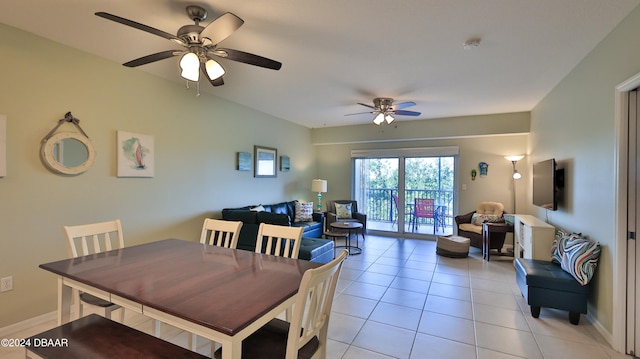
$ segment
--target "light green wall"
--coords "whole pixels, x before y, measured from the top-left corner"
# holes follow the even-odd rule
[[[314,200],[310,189],[311,179],[315,177],[314,150],[308,129],[204,93],[199,97],[179,83],[173,83],[61,45],[0,24],[0,114],[7,114],[7,176],[0,179],[0,276],[14,276],[14,291],[0,293],[0,328],[56,309],[56,281],[54,276],[38,268],[39,264],[64,258],[67,254],[61,230],[62,226],[94,222],[121,218],[127,246],[172,237],[197,241],[204,217],[219,215],[221,208],[296,199]],[[97,151],[96,164],[84,174],[68,177],[54,174],[45,169],[39,158],[40,142],[67,111],[71,111],[91,139]],[[155,135],[155,178],[116,178],[116,134],[117,130]],[[235,171],[235,152],[240,151],[252,152],[254,144],[278,148],[279,154],[290,156],[292,169],[288,173],[278,172],[277,179],[254,179],[251,172]],[[72,125],[65,124],[61,130],[76,131]],[[224,85],[215,91],[224,91]]]
[[[328,191],[323,198],[328,200],[350,198],[351,194],[351,149],[380,149],[422,147],[459,146],[459,154],[458,160],[460,176],[458,184],[460,190],[459,203],[459,213],[466,213],[475,209],[479,201],[498,201],[504,204],[506,211],[513,213],[512,163],[506,160],[503,156],[526,153],[529,127],[529,113],[512,113],[505,114],[473,116],[401,122],[396,125],[384,126],[363,125],[313,129],[312,135],[313,142],[316,146],[317,167],[319,176],[328,181]],[[469,173],[483,161],[489,164],[488,177],[478,177],[472,182]],[[524,184],[516,183],[518,209],[522,208],[525,191]],[[528,170],[519,164],[518,169],[526,177]],[[466,190],[461,189],[463,184],[468,185]]]
[[[595,292],[590,302],[597,310],[591,312],[606,330],[611,332],[613,327],[613,267],[615,242],[622,240],[615,237],[615,225],[614,210],[616,205],[614,189],[615,147],[614,116],[614,90],[616,86],[640,71],[640,49],[637,45],[640,34],[640,7],[636,9],[611,33],[542,101],[534,109],[531,116],[530,163],[554,157],[565,169],[565,205],[555,213],[532,207],[531,212],[541,218],[548,218],[550,222],[558,227],[580,232],[598,241],[604,246],[595,280]]]

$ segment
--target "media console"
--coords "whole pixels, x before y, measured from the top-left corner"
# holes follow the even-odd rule
[[[514,215],[514,256],[517,258],[535,259],[540,260],[551,261],[551,247],[555,234],[555,227],[531,215]]]

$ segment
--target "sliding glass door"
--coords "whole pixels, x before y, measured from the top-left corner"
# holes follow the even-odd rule
[[[444,235],[453,233],[453,215],[456,204],[455,185],[455,169],[457,149],[454,154],[448,146],[443,152],[442,148],[432,149],[387,150],[381,151],[356,151],[352,153],[354,168],[353,184],[354,198],[359,202],[359,210],[367,215],[367,226],[370,232],[391,233],[414,237],[425,237],[429,235]]]

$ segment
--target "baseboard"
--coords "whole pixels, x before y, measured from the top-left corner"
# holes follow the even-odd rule
[[[16,323],[0,328],[0,338],[6,338],[11,334],[19,332],[45,323],[53,320],[57,321],[57,310],[27,319],[23,321]],[[74,305],[72,305],[71,308],[72,318],[75,311]]]
[[[613,344],[613,337],[611,333],[603,327],[599,321],[593,316],[589,313],[586,314],[586,319],[590,322],[593,327],[611,347],[611,348],[615,348]]]
[[[28,329],[32,327],[37,326],[52,320],[57,320],[57,311],[53,311],[51,312],[16,323],[0,328],[0,337],[6,337],[10,334],[22,331]]]

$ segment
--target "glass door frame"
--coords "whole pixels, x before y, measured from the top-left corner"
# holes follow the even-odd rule
[[[409,231],[406,226],[406,216],[405,209],[407,208],[405,200],[406,187],[405,184],[405,158],[428,157],[453,157],[453,184],[452,219],[457,213],[459,192],[458,188],[459,176],[459,151],[457,146],[450,146],[446,147],[411,148],[397,149],[351,150],[352,164],[352,176],[351,197],[358,200],[360,196],[356,192],[357,185],[356,160],[361,159],[398,158],[398,183],[397,187],[398,195],[398,217],[396,230],[379,230],[368,227],[368,232],[372,234],[384,236],[397,236],[406,238],[427,239],[434,239],[434,234],[423,234]],[[363,203],[361,212],[365,212],[367,204]],[[454,226],[452,221],[452,232]]]

